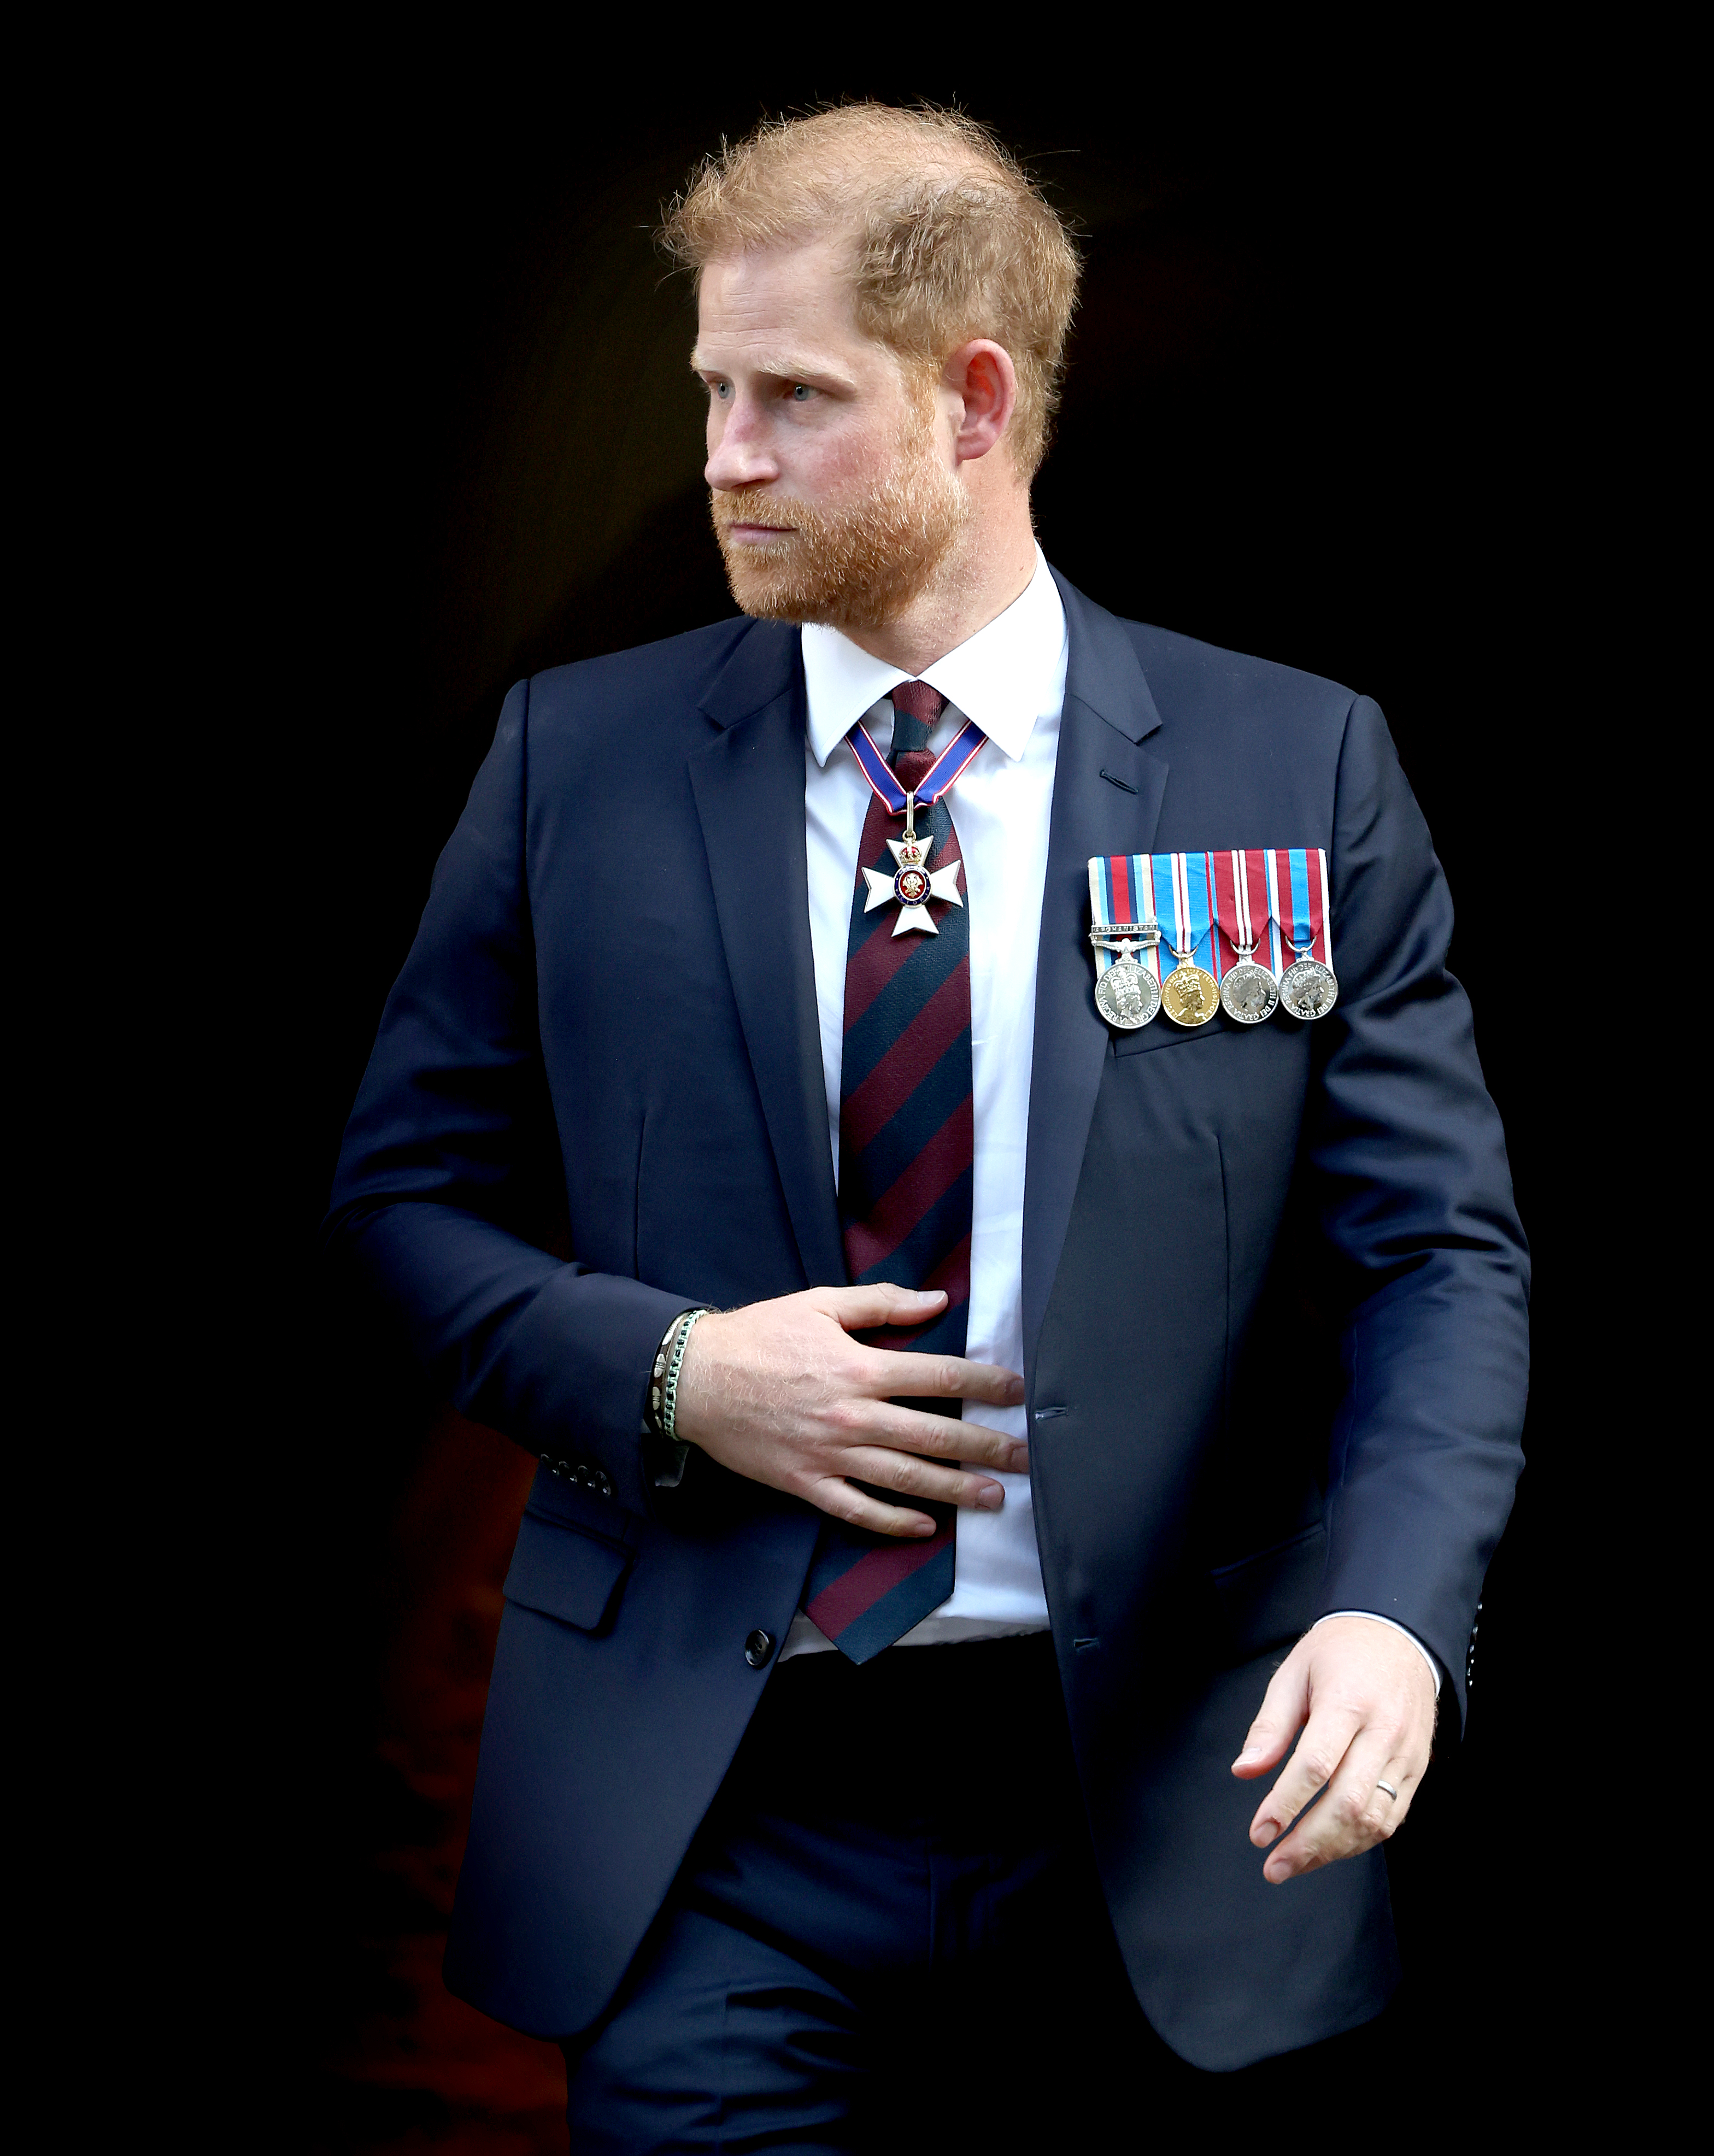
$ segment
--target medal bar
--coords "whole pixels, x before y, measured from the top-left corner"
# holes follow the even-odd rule
[[[1187,1029],[1205,1026],[1221,1012],[1240,1027],[1262,1024],[1280,1009],[1300,1022],[1312,1022],[1332,1009],[1339,992],[1332,964],[1330,883],[1326,852],[1316,848],[1227,850],[1194,854],[1094,857],[1088,863],[1097,1007],[1110,1026],[1128,1031],[1148,1024],[1160,1010]],[[1157,896],[1172,908],[1170,937],[1157,916]]]

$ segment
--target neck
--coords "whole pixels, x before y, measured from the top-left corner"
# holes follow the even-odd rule
[[[923,593],[897,616],[879,628],[844,630],[860,649],[915,677],[968,640],[1013,604],[1029,584],[1035,570],[1035,543],[1027,493],[1019,490],[1005,502],[985,504],[962,535],[953,553]]]

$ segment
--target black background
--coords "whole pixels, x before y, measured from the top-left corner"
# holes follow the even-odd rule
[[[1520,1206],[1537,1254],[1535,1388],[1518,1512],[1491,1575],[1466,1742],[1445,1753],[1392,1856],[1408,1977],[1387,2043],[1349,2071],[1397,2087],[1527,2089],[1574,2034],[1595,1927],[1576,1844],[1587,1804],[1542,1787],[1599,1677],[1601,1642],[1575,1614],[1596,1522],[1588,1466],[1607,1424],[1606,1378],[1583,1353],[1591,1321],[1576,1172],[1584,1135],[1563,1045],[1519,990],[1518,858],[1570,826],[1566,752],[1599,715],[1611,682],[1588,621],[1592,475],[1580,419],[1604,362],[1586,311],[1588,264],[1613,258],[1614,213],[1520,83],[1445,76],[1419,101],[1393,74],[1357,122],[1330,91],[1218,93],[1207,79],[1086,90],[787,68],[732,88],[616,97],[382,93],[378,74],[276,110],[258,140],[227,133],[218,170],[186,172],[201,216],[188,277],[203,335],[186,395],[208,445],[203,593],[185,596],[186,762],[205,802],[201,1037],[213,1072],[192,1204],[238,1257],[211,1295],[223,1317],[208,1363],[208,1496],[248,1522],[236,1543],[210,1513],[183,1650],[201,1694],[224,1703],[204,1817],[224,1902],[215,1930],[251,2077],[277,2092],[316,2066],[360,2007],[367,1852],[378,1832],[369,1753],[387,1590],[387,1540],[428,1421],[410,1381],[328,1309],[315,1242],[338,1140],[381,1009],[507,685],[524,672],[694,627],[731,611],[707,527],[690,295],[650,249],[659,204],[719,135],[828,96],[957,97],[1017,146],[1080,230],[1087,271],[1059,432],[1035,495],[1049,558],[1109,608],[1330,675],[1379,699],[1436,838],[1460,912],[1452,963],[1471,992],[1484,1068],[1507,1124]]]

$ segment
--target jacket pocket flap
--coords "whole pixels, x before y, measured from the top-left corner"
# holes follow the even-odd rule
[[[1119,1060],[1173,1046],[1183,1046],[1232,1032],[1257,1030],[1237,1026],[1221,1014],[1203,1026],[1193,1029],[1175,1026],[1162,1014],[1144,1028],[1112,1034],[1112,1055]]]
[[[1235,1661],[1249,1659],[1281,1642],[1294,1641],[1314,1616],[1326,1561],[1327,1547],[1325,1529],[1319,1522],[1286,1543],[1217,1569],[1211,1574],[1228,1649]]]
[[[531,1509],[524,1514],[503,1592],[507,1599],[585,1631],[598,1632],[610,1621],[625,1576],[632,1561],[632,1553],[617,1544],[544,1517]]]

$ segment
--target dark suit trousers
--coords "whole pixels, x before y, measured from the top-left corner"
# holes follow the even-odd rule
[[[798,1658],[777,1671],[717,1799],[604,2022],[567,2053],[572,2150],[610,2152],[1005,2148],[1074,2144],[1160,2046],[1138,2011],[1115,1945],[1087,1841],[1050,1640],[1027,1639],[889,1650],[860,1669],[835,1653]]]

